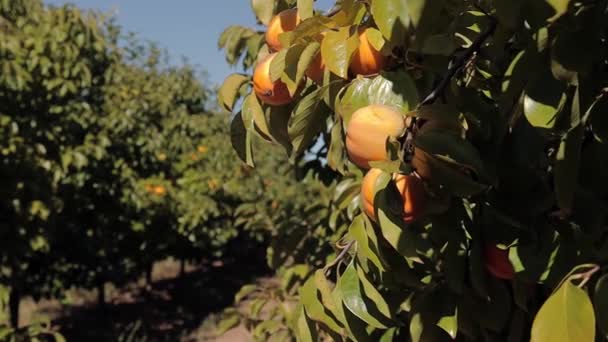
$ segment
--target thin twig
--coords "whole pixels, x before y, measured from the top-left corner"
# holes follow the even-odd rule
[[[347,254],[349,250],[355,242],[355,240],[351,240],[346,244],[342,250],[334,260],[333,260],[323,268],[325,274],[326,271],[334,266],[340,262]]]
[[[466,49],[462,55],[456,57],[441,81],[437,87],[418,105],[421,106],[433,103],[443,92],[454,76],[476,52],[478,52],[485,41],[489,37],[494,33],[497,25],[497,20],[490,16],[490,25],[487,30],[481,33],[468,49]]]
[[[423,101],[419,103],[418,108],[422,106],[434,103],[443,93],[455,75],[464,68],[472,57],[479,52],[483,44],[495,31],[497,24],[497,20],[491,16],[488,16],[490,23],[489,27],[476,38],[473,42],[461,55],[457,56],[450,61],[448,69],[438,85],[433,90]],[[413,140],[415,133],[417,117],[414,117],[407,128],[404,141],[405,148],[406,162],[413,155]]]
[[[582,280],[578,285],[577,287],[582,288],[590,279],[594,274],[600,270],[600,266],[596,265],[594,267],[587,271],[583,273],[577,274],[570,277],[570,280],[577,279],[582,279]]]

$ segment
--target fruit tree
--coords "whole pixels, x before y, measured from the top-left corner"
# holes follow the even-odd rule
[[[291,161],[335,182],[333,201],[328,203],[327,234],[319,240],[335,247],[322,266],[311,264],[299,269],[297,305],[284,305],[283,318],[288,330],[263,320],[252,326],[255,333],[279,331],[303,341],[323,339],[367,341],[440,341],[454,339],[465,341],[591,341],[608,339],[608,100],[608,1],[544,0],[338,0],[329,12],[315,11],[313,0],[251,0],[252,8],[262,30],[233,25],[223,32],[218,42],[230,64],[241,64],[245,73],[229,74],[219,92],[219,103],[232,113],[231,136],[233,146],[244,163],[255,166],[259,139],[282,147]],[[342,230],[331,229],[336,223],[348,227]]]

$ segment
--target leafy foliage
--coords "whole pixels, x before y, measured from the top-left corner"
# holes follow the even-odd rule
[[[123,34],[112,18],[93,12],[82,12],[73,6],[47,7],[37,0],[0,1],[0,23],[3,32],[0,47],[0,161],[1,189],[0,212],[0,283],[10,291],[8,305],[0,307],[0,312],[9,311],[11,323],[17,327],[19,298],[23,296],[58,297],[70,287],[98,288],[103,302],[103,286],[107,281],[119,286],[150,272],[153,262],[169,257],[196,261],[220,258],[236,248],[243,253],[266,242],[278,231],[300,234],[302,226],[319,222],[328,213],[326,204],[331,196],[315,177],[299,182],[283,157],[272,148],[256,157],[264,165],[258,173],[236,163],[237,157],[226,140],[230,134],[228,115],[214,112],[210,103],[211,91],[203,84],[204,76],[188,64],[168,66],[166,53],[153,44],[142,44],[135,36]],[[294,239],[292,244],[279,245],[269,250],[269,263],[286,265],[313,260],[302,252],[307,248],[321,252],[328,247],[321,240],[310,240],[295,248],[301,241]],[[238,34],[253,38],[243,47],[237,47],[229,33],[224,46],[237,53],[255,50],[257,33],[243,28]],[[282,127],[260,125],[267,115],[274,117],[277,113],[254,113],[254,120],[270,134],[287,133]],[[247,86],[247,77],[234,78],[234,90]],[[230,108],[235,105],[237,95],[220,95]],[[306,222],[298,219],[302,212],[311,214]],[[2,327],[2,333],[13,334],[14,330]]]
[[[323,223],[341,252],[323,267],[308,263],[312,270],[300,283],[299,305],[289,323],[293,333],[300,341],[328,337],[337,340],[507,340],[553,341],[555,337],[580,336],[580,340],[591,341],[605,333],[605,278],[607,255],[607,206],[605,126],[603,122],[606,92],[607,32],[606,1],[466,1],[340,0],[331,12],[306,15],[296,29],[281,36],[284,46],[270,72],[271,81],[280,80],[292,89],[303,88],[292,103],[282,106],[260,105],[252,115],[247,104],[256,95],[243,85],[254,62],[243,63],[244,74],[229,76],[221,89],[224,108],[233,110],[232,139],[243,161],[253,165],[253,155],[259,155],[253,137],[280,143],[296,165],[303,160],[319,166],[313,170],[322,175],[333,169],[334,201],[325,205],[330,219]],[[394,204],[401,202],[389,177],[376,183],[374,204],[377,222],[359,211],[359,189],[362,171],[348,160],[344,139],[351,113],[369,104],[386,104],[401,109],[408,126],[401,139],[387,141],[387,159],[373,164],[387,172],[413,173],[424,180],[430,204],[424,217],[411,223],[404,222]],[[358,47],[357,36],[360,27],[372,27],[371,43],[389,60],[379,75],[353,75],[349,67],[352,55]],[[318,50],[325,66],[322,83],[301,77],[311,60],[304,52]],[[285,7],[283,1],[251,1],[254,13],[263,24]],[[513,280],[493,270],[487,246],[500,250],[514,270]],[[269,47],[231,49],[220,41],[229,61],[254,54],[263,59]],[[309,13],[309,2],[292,1],[304,13]],[[593,272],[575,266],[593,263]],[[242,96],[246,98],[242,107],[234,106]],[[274,132],[261,127],[282,127]],[[222,37],[238,29],[231,26]],[[268,116],[273,112],[282,112],[283,116]],[[334,229],[336,223],[349,229]],[[575,286],[572,279],[584,279]]]

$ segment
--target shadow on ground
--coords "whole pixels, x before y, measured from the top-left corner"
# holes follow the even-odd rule
[[[133,285],[125,287],[102,308],[96,305],[76,306],[63,306],[53,324],[58,327],[68,341],[196,341],[202,340],[199,330],[206,317],[213,313],[219,312],[233,303],[234,294],[245,284],[268,273],[262,258],[251,257],[247,258],[229,259],[203,265],[181,277],[156,281],[146,288]]]

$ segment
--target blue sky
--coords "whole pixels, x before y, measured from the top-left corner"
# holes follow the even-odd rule
[[[221,32],[229,25],[236,24],[254,27],[256,24],[249,0],[182,0],[178,1],[160,0],[43,0],[48,4],[60,5],[66,3],[72,3],[83,9],[98,9],[106,12],[110,11],[116,14],[117,19],[125,31],[136,32],[143,39],[157,42],[169,51],[173,61],[180,61],[181,56],[187,57],[189,61],[207,71],[212,85],[221,83],[225,76],[238,70],[227,65],[222,52],[217,49],[217,40]],[[317,0],[316,8],[323,10],[328,10],[335,0]]]

